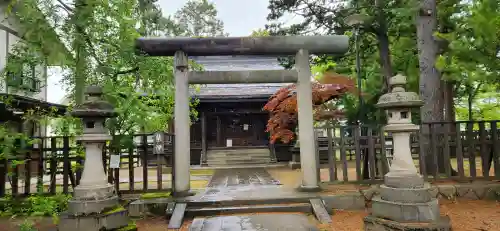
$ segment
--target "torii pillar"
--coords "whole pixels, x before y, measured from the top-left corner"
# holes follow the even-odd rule
[[[313,142],[314,138],[311,79],[311,72],[309,64],[309,54],[319,55],[324,54],[344,54],[348,49],[348,37],[341,35],[332,35],[330,36],[277,36],[255,37],[227,37],[205,38],[139,38],[136,42],[136,47],[139,52],[152,56],[174,56],[174,65],[176,93],[175,98],[175,119],[174,123],[175,133],[174,173],[176,177],[174,183],[175,194],[180,195],[190,191],[190,145],[189,110],[189,97],[188,84],[199,84],[216,83],[220,84],[239,83],[283,83],[296,82],[298,94],[297,100],[298,106],[300,151],[302,174],[302,182],[301,189],[307,191],[319,190],[319,180],[317,175],[316,148]],[[295,55],[296,59],[296,65],[295,70],[251,71],[222,71],[200,72],[189,72],[187,55],[194,56],[256,55],[276,56]]]

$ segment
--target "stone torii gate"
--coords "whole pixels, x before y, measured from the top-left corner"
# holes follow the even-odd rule
[[[341,35],[333,35],[331,36],[279,36],[257,37],[227,37],[205,38],[181,38],[177,37],[163,38],[139,38],[136,42],[137,50],[150,56],[174,56],[175,94],[174,126],[175,130],[174,170],[175,178],[173,183],[175,194],[180,195],[189,193],[190,187],[190,149],[189,84],[218,84],[241,83],[297,83],[300,154],[302,175],[302,182],[301,189],[311,191],[319,189],[319,180],[317,175],[316,150],[314,138],[311,78],[309,59],[309,54],[344,54],[348,49],[348,37]],[[188,56],[219,56],[242,55],[263,55],[272,56],[295,55],[295,70],[232,71],[190,72],[188,65]]]

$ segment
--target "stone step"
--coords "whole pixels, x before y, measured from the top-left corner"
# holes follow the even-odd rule
[[[256,159],[268,159],[271,157],[269,156],[236,156],[233,156],[229,157],[207,157],[207,159],[218,160],[238,160],[249,159],[247,160]]]
[[[330,215],[326,209],[324,204],[322,200],[317,198],[313,198],[315,199],[310,199],[310,203],[312,207],[313,212],[317,219],[319,221],[323,224],[328,224],[332,223],[332,220]]]
[[[207,165],[210,166],[219,166],[236,165],[264,165],[272,163],[269,161],[258,161],[260,162],[252,161],[242,161],[240,162],[207,162]]]
[[[251,155],[270,155],[270,152],[253,152],[249,153],[245,152],[239,153],[230,153],[212,152],[207,152],[207,155],[220,156],[234,156]]]
[[[265,148],[259,148],[251,149],[253,148],[248,149],[229,149],[209,150],[207,153],[207,165],[212,166],[244,165],[267,164],[272,163],[269,149]]]
[[[208,159],[207,162],[218,163],[238,163],[242,162],[249,163],[268,162],[272,161],[269,159],[271,158],[259,158],[257,159]]]
[[[248,153],[268,153],[271,151],[268,149],[230,149],[228,150],[208,150],[209,153],[224,153],[231,154]]]
[[[187,204],[185,203],[176,203],[174,208],[173,213],[170,218],[169,221],[168,225],[168,229],[180,229],[183,223],[187,206]]]
[[[292,214],[274,213],[272,214],[246,214],[242,216],[232,215],[226,216],[204,217],[199,217],[195,218],[189,227],[189,231],[213,231],[217,230],[238,231],[258,230],[281,231],[306,231],[319,230],[314,223],[312,223],[306,214]]]
[[[240,163],[255,163],[259,162],[260,163],[269,162],[272,160],[269,158],[265,158],[267,159],[243,159],[227,160],[227,159],[207,160],[207,163],[219,163],[223,164]]]
[[[270,157],[268,156],[234,156],[230,157],[207,157],[207,160],[257,160],[266,159],[270,159]]]
[[[292,204],[308,204],[310,199],[316,197],[309,195],[299,195],[291,197],[278,197],[278,194],[276,198],[258,199],[241,199],[221,200],[193,201],[188,203],[187,209],[192,208],[212,208],[235,207],[241,206],[264,205],[285,204],[283,205]],[[128,208],[128,216],[136,218],[143,217],[152,214],[159,216],[172,216],[174,212],[175,204],[171,198],[155,198],[153,199],[145,199],[133,201]]]
[[[269,152],[255,153],[215,153],[209,152],[208,151],[207,156],[222,157],[230,157],[247,156],[269,156],[270,154]]]
[[[262,199],[242,199],[228,200],[206,201],[198,201],[189,203],[189,207],[198,208],[202,207],[206,208],[213,207],[211,208],[224,207],[247,206],[256,205],[263,205],[286,204],[305,204],[310,203],[310,199],[314,199],[315,197],[307,195],[298,195],[293,197],[285,197]]]
[[[223,207],[194,207],[186,209],[187,216],[191,217],[198,216],[226,215],[230,214],[245,213],[273,212],[295,212],[310,213],[312,212],[312,208],[311,204],[307,203],[297,203],[293,204],[279,204],[257,205],[246,205]]]

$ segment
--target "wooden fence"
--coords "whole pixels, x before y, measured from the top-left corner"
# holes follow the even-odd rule
[[[445,180],[471,181],[476,180],[500,180],[500,138],[499,121],[460,121],[452,122],[423,123],[419,132],[412,133],[410,142],[413,159],[419,170],[426,180],[436,181]],[[340,181],[347,182],[351,181],[373,183],[383,180],[383,176],[388,172],[393,153],[392,136],[383,130],[383,127],[366,125],[360,126],[355,125],[351,126],[338,126],[317,128],[319,136],[317,143],[319,151],[319,160],[321,164],[321,180],[335,182]]]
[[[72,137],[52,136],[54,137],[34,137],[35,142],[28,146],[23,141],[19,141],[12,158],[0,160],[0,176],[5,176],[0,178],[0,197],[7,194],[23,196],[29,195],[34,193],[43,194],[68,193],[72,192],[74,187],[79,184],[83,168],[84,160],[83,147]],[[174,134],[164,133],[162,152],[157,154],[153,151],[154,147],[162,144],[155,142],[153,134],[139,134],[131,136],[114,137],[112,141],[107,142],[102,154],[104,169],[108,172],[113,172],[108,175],[108,182],[114,185],[119,194],[130,193],[152,192],[170,190],[170,186],[166,185],[165,181],[171,182],[170,173],[173,160]],[[117,168],[110,165],[110,156],[115,154],[120,155],[120,162]]]

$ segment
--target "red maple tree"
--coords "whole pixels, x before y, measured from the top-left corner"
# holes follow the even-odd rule
[[[270,133],[270,143],[275,143],[278,139],[284,143],[288,143],[295,139],[295,129],[298,123],[297,93],[295,83],[280,89],[270,97],[263,110],[270,112],[270,116],[265,131]],[[314,112],[314,119],[320,120],[336,118],[340,118],[343,114],[341,110],[326,110],[325,102],[338,99],[348,92],[355,92],[356,90],[353,80],[348,77],[339,75],[335,73],[330,72],[324,74],[320,80],[312,82],[312,100]]]

